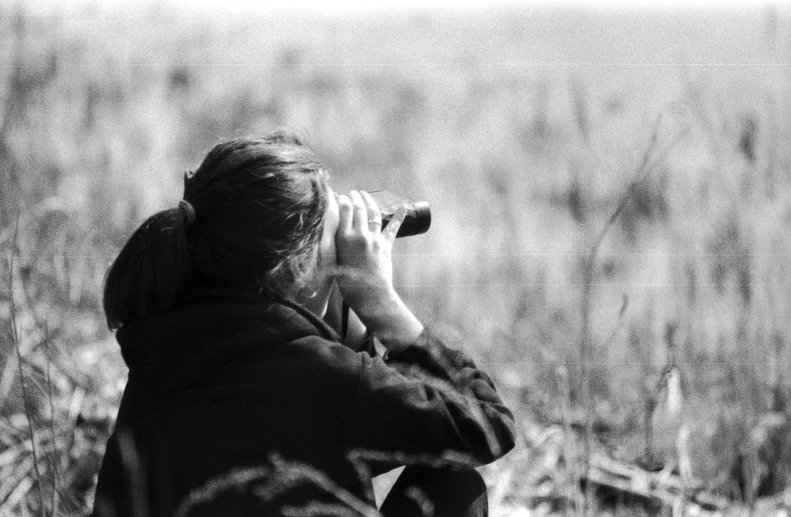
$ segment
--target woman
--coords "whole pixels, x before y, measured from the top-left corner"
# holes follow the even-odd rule
[[[467,356],[442,344],[410,311],[392,287],[391,247],[406,212],[401,208],[384,230],[377,205],[366,192],[334,195],[318,157],[293,134],[279,130],[261,139],[235,139],[213,147],[195,174],[185,178],[185,194],[178,208],[154,214],[134,233],[107,273],[103,303],[110,328],[115,330],[130,375],[98,478],[94,515],[171,515],[186,496],[235,468],[271,464],[274,458],[303,463],[326,474],[335,485],[372,504],[371,476],[390,470],[409,455],[467,458],[467,468],[407,467],[380,508],[385,516],[423,515],[410,487],[417,485],[439,516],[486,515],[486,488],[473,466],[492,462],[514,447],[514,420],[489,379]],[[323,321],[334,284],[361,324],[342,341],[337,332]],[[327,492],[305,485],[289,492],[288,501],[329,500]],[[374,338],[387,350],[382,358],[375,352]],[[361,450],[369,469],[358,469]]]

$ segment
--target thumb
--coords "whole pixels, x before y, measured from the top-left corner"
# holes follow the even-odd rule
[[[390,242],[394,241],[402,224],[406,217],[407,213],[407,207],[405,204],[400,206],[392,217],[387,226],[382,232],[382,235]]]

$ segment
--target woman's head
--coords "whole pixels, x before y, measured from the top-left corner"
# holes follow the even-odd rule
[[[273,296],[290,297],[311,282],[315,271],[316,253],[328,204],[327,174],[317,157],[296,134],[280,130],[261,138],[235,139],[218,144],[210,151],[199,168],[185,179],[184,199],[194,207],[195,220],[188,225],[186,209],[176,208],[160,212],[147,220],[132,236],[111,267],[105,283],[104,306],[109,326],[115,328],[144,315],[164,311],[172,307],[180,290],[192,282],[209,281],[245,289],[257,286],[264,292]]]

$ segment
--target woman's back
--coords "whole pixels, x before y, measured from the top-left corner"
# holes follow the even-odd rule
[[[355,353],[340,344],[329,345],[312,322],[292,309],[279,304],[235,299],[201,304],[148,319],[119,331],[118,339],[131,372],[116,424],[116,435],[108,445],[108,455],[100,474],[97,492],[129,491],[119,450],[115,450],[119,432],[126,434],[147,458],[150,470],[144,477],[150,503],[164,515],[172,514],[176,504],[191,490],[235,467],[269,464],[269,454],[275,452],[290,460],[308,461],[360,495],[364,491],[344,456],[344,431],[339,423],[346,421],[360,366]],[[112,496],[122,502],[127,496]]]

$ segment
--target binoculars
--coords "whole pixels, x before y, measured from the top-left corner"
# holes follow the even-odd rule
[[[385,228],[399,207],[403,205],[407,205],[407,214],[396,236],[398,238],[416,235],[427,232],[431,223],[431,214],[428,202],[424,201],[413,201],[407,198],[404,198],[390,192],[381,190],[367,191],[376,202],[382,214],[382,228]]]

